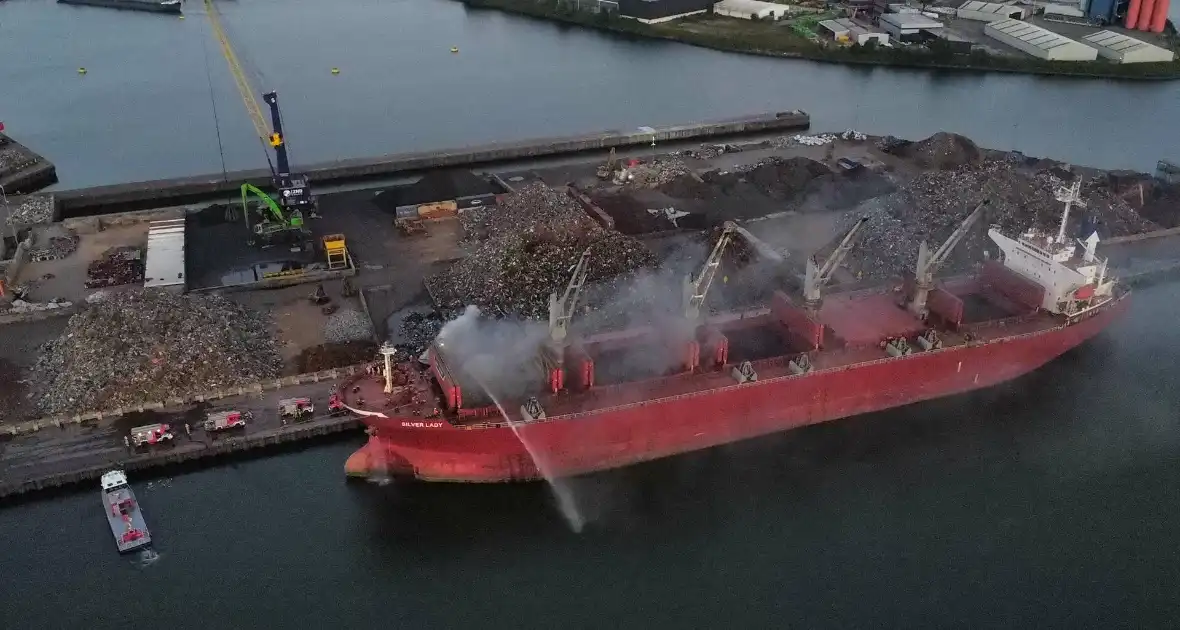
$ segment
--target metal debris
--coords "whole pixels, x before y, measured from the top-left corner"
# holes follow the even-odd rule
[[[109,249],[98,259],[90,263],[88,267],[88,279],[85,283],[86,288],[97,288],[140,283],[144,281],[145,265],[143,248],[135,246],[122,246]]]
[[[446,319],[437,313],[410,313],[402,320],[399,337],[401,342],[394,345],[398,350],[410,356],[418,356],[429,346],[438,335]]]
[[[53,234],[46,237],[38,236],[35,247],[29,251],[29,260],[33,262],[42,262],[63,259],[71,255],[78,249],[79,238],[74,232],[64,229],[58,234]]]
[[[62,335],[44,347],[32,374],[42,412],[51,414],[115,408],[200,394],[278,376],[282,366],[271,331],[273,327],[267,317],[218,295],[180,295],[159,291],[127,292],[95,303],[71,317]]]
[[[50,223],[54,220],[54,197],[50,194],[37,194],[18,197],[14,196],[10,197],[8,206],[10,211],[9,220],[15,226],[23,226]],[[0,166],[0,171],[4,170]]]
[[[934,247],[941,243],[985,197],[992,200],[986,218],[954,251],[946,269],[962,269],[983,259],[984,247],[990,243],[986,236],[987,225],[998,224],[1006,234],[1018,234],[1032,228],[1056,233],[1064,207],[1056,197],[1057,190],[1068,183],[1049,170],[1027,171],[1006,159],[996,159],[945,170],[922,173],[901,187],[898,192],[865,202],[844,218],[847,227],[859,216],[870,216],[858,245],[849,257],[848,268],[861,279],[885,279],[913,269],[920,241],[926,238]],[[1140,216],[1126,201],[1114,195],[1104,179],[1094,178],[1083,187],[1083,197],[1089,205],[1086,209],[1074,209],[1067,232],[1076,237],[1084,225],[1097,230],[1102,237],[1125,235],[1158,229],[1156,225]]]
[[[373,336],[372,326],[367,316],[354,309],[343,309],[333,313],[328,317],[324,327],[324,338],[326,343],[341,343],[364,340],[372,340]]]
[[[507,196],[497,207],[463,213],[464,227],[478,245],[470,255],[447,270],[428,279],[427,286],[439,309],[459,309],[474,303],[490,316],[516,315],[543,318],[547,312],[550,292],[564,289],[581,254],[588,247],[592,248],[587,278],[592,282],[610,279],[628,271],[654,265],[656,256],[641,243],[624,235],[607,231],[591,220],[574,200],[542,183],[534,182]]]

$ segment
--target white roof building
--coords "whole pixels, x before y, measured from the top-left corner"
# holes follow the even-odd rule
[[[146,255],[144,287],[149,288],[166,288],[181,292],[185,291],[185,219],[170,219],[150,222]]]
[[[961,5],[956,11],[956,16],[963,19],[987,22],[997,21],[1007,19],[1024,19],[1028,14],[1023,8],[1007,4],[985,2],[978,0],[969,0]]]
[[[888,35],[884,33],[871,31],[858,25],[847,18],[834,19],[821,21],[818,26],[831,35],[833,39],[847,41],[863,46],[873,40],[879,45],[888,45]]]
[[[790,13],[790,8],[786,5],[767,2],[760,0],[723,0],[714,5],[714,13],[725,16],[744,19],[753,19],[754,15],[759,19],[775,19],[780,18]]]
[[[984,28],[984,33],[990,37],[1037,58],[1058,61],[1094,61],[1097,57],[1097,51],[1093,48],[1033,24],[1013,19],[987,23]]]
[[[1108,30],[1104,30],[1085,37],[1082,41],[1086,44],[1095,48],[1100,56],[1114,61],[1121,64],[1130,63],[1161,62],[1172,62],[1175,56],[1173,51],[1147,43],[1124,34]]]
[[[900,41],[903,37],[917,35],[921,30],[941,29],[945,24],[920,13],[887,13],[879,16],[879,25],[887,34]]]

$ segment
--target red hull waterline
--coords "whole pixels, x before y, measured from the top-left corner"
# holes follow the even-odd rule
[[[819,349],[813,371],[798,375],[782,368],[784,361],[758,368],[758,381],[739,383],[723,367],[711,375],[689,374],[653,382],[629,384],[631,394],[566,394],[566,399],[580,399],[575,408],[558,396],[549,397],[548,417],[518,427],[521,435],[541,460],[540,465],[551,475],[568,476],[621,467],[850,416],[878,411],[991,386],[1028,374],[1098,334],[1127,310],[1129,292],[1123,294],[1079,317],[1051,316],[1043,312],[977,326],[972,332],[942,348],[889,357],[874,344],[835,352],[845,357],[838,361],[821,359],[830,352]],[[484,482],[532,481],[541,477],[538,465],[512,429],[501,423],[461,424],[428,415],[368,410],[347,399],[346,403],[369,427],[370,441],[347,460],[345,471],[354,477],[382,473],[431,481]],[[634,393],[646,385],[648,397]],[[515,418],[514,405],[506,405]]]

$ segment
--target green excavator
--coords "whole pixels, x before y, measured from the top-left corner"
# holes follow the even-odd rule
[[[244,215],[251,232],[251,245],[267,247],[277,244],[299,244],[310,239],[310,232],[305,228],[303,213],[297,208],[291,208],[285,212],[275,200],[259,188],[249,183],[244,183],[241,187],[242,206]],[[250,196],[258,200],[252,206]]]

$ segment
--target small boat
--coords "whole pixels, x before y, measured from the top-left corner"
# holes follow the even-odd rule
[[[135,496],[128,484],[126,474],[119,469],[105,473],[101,478],[102,495],[108,521],[120,552],[129,552],[145,547],[151,543],[151,536]]]

